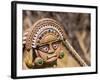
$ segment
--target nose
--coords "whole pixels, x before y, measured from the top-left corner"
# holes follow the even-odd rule
[[[54,52],[54,50],[52,46],[51,47],[51,43],[49,47],[50,48],[48,52],[49,54],[53,54]]]

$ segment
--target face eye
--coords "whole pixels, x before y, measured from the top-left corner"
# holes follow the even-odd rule
[[[59,47],[60,43],[61,42],[54,42],[52,45],[53,49],[55,49],[55,50]]]
[[[42,45],[44,46],[40,46],[39,49],[40,50],[43,52],[46,52],[46,54],[49,50],[49,46],[47,45]]]
[[[58,48],[58,44],[53,44],[53,48],[56,50]]]

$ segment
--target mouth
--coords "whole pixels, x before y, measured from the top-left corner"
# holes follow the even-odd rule
[[[52,62],[56,60],[57,60],[57,55],[55,54],[51,55],[50,54],[47,58],[47,61],[45,62]]]

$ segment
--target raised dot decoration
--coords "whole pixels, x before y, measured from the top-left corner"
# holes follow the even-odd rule
[[[61,60],[64,56],[64,52],[62,50],[59,55],[59,57]]]
[[[44,62],[42,58],[38,57],[35,59],[35,64],[39,66],[43,65],[43,61]]]

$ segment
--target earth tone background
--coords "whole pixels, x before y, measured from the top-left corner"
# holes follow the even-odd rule
[[[35,22],[36,21],[42,18],[51,18],[56,20],[64,27],[65,31],[68,36],[69,41],[74,48],[85,62],[89,65],[91,65],[90,58],[91,60],[91,56],[90,47],[91,45],[90,42],[91,44],[90,40],[91,42],[90,37],[90,31],[91,33],[90,28],[91,28],[90,21],[91,20],[90,17],[92,15],[85,13],[73,13],[69,12],[71,13],[64,12],[66,13],[58,12],[53,12],[37,11],[32,11],[24,10],[23,13],[23,32],[24,32],[34,24]]]

